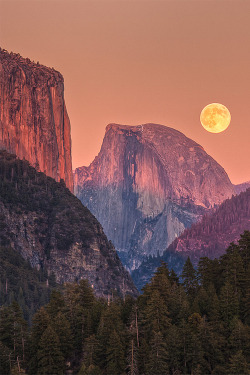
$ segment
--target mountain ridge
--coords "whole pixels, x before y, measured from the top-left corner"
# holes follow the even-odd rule
[[[205,212],[234,194],[235,190],[223,168],[205,152],[202,147],[177,130],[158,124],[128,125],[108,124],[100,152],[89,166],[75,169],[74,174],[75,193],[79,198],[101,222],[108,237],[114,244],[125,264],[130,269],[134,269],[140,264],[144,256],[161,254],[171,242],[183,232],[185,228],[200,219]]]

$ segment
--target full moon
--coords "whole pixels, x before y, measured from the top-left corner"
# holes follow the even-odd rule
[[[200,120],[203,127],[208,131],[214,133],[219,133],[225,130],[229,125],[231,120],[231,116],[229,110],[224,105],[217,103],[213,103],[208,105],[202,110],[200,117]]]

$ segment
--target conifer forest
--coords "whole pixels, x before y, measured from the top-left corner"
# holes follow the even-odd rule
[[[5,274],[1,271],[0,348],[0,374],[59,375],[69,374],[88,375],[207,375],[245,375],[249,374],[250,352],[250,232],[245,230],[237,244],[231,243],[224,255],[217,259],[201,258],[196,270],[188,257],[185,263],[180,277],[163,262],[137,299],[131,296],[119,296],[114,293],[110,294],[107,299],[95,297],[92,287],[83,279],[77,283],[70,283],[59,286],[51,278],[48,285],[47,276],[35,271],[31,273],[27,264],[23,263],[13,254],[5,258]],[[17,271],[17,263],[22,276],[18,289],[11,281]],[[33,291],[29,286],[29,278],[33,277]],[[1,253],[6,254],[2,246]],[[5,280],[10,280],[8,286]]]

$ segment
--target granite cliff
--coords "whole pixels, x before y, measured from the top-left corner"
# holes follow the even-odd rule
[[[121,295],[128,293],[135,295],[137,291],[128,272],[124,269],[118,256],[113,246],[106,237],[100,224],[87,208],[67,189],[63,180],[59,183],[29,165],[27,161],[21,160],[5,151],[0,151],[0,246],[6,248],[10,247],[19,252],[24,258],[30,262],[31,266],[39,270],[44,269],[50,274],[54,274],[58,283],[78,281],[83,278],[89,280],[97,295],[107,295],[115,290]]]
[[[74,177],[75,193],[97,218],[101,223],[108,238],[112,240],[124,263],[129,269],[137,268],[145,256],[162,254],[172,241],[194,222],[198,220],[206,211],[219,204],[234,193],[234,188],[223,168],[205,152],[201,146],[178,131],[162,125],[150,124],[135,126],[130,126],[111,124],[106,127],[106,132],[100,152],[89,167],[82,167],[75,170]]]
[[[73,192],[73,183],[71,153],[71,147],[70,124],[64,101],[64,81],[62,75],[55,70],[30,61],[28,58],[22,58],[19,54],[9,53],[6,50],[0,49],[0,149],[4,149],[11,153],[16,154],[19,158],[28,160],[32,166],[58,181],[64,179],[67,187]]]

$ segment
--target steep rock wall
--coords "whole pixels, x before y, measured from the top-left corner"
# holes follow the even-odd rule
[[[32,166],[58,181],[64,179],[67,187],[73,192],[73,182],[71,152],[71,147],[70,124],[64,101],[64,83],[62,75],[53,69],[51,69],[23,58],[19,54],[9,53],[4,50],[0,49],[0,148],[17,155],[20,159],[24,158],[29,161]]]
[[[77,168],[74,173],[75,185],[75,193],[97,218],[101,223],[107,236],[111,239],[127,267],[131,269],[138,267],[144,256],[161,254],[172,241],[182,233],[184,229],[200,218],[203,213],[222,202],[234,193],[234,188],[223,168],[205,152],[203,148],[180,132],[165,126],[153,124],[134,126],[111,124],[106,127],[106,132],[100,152],[89,167]]]

